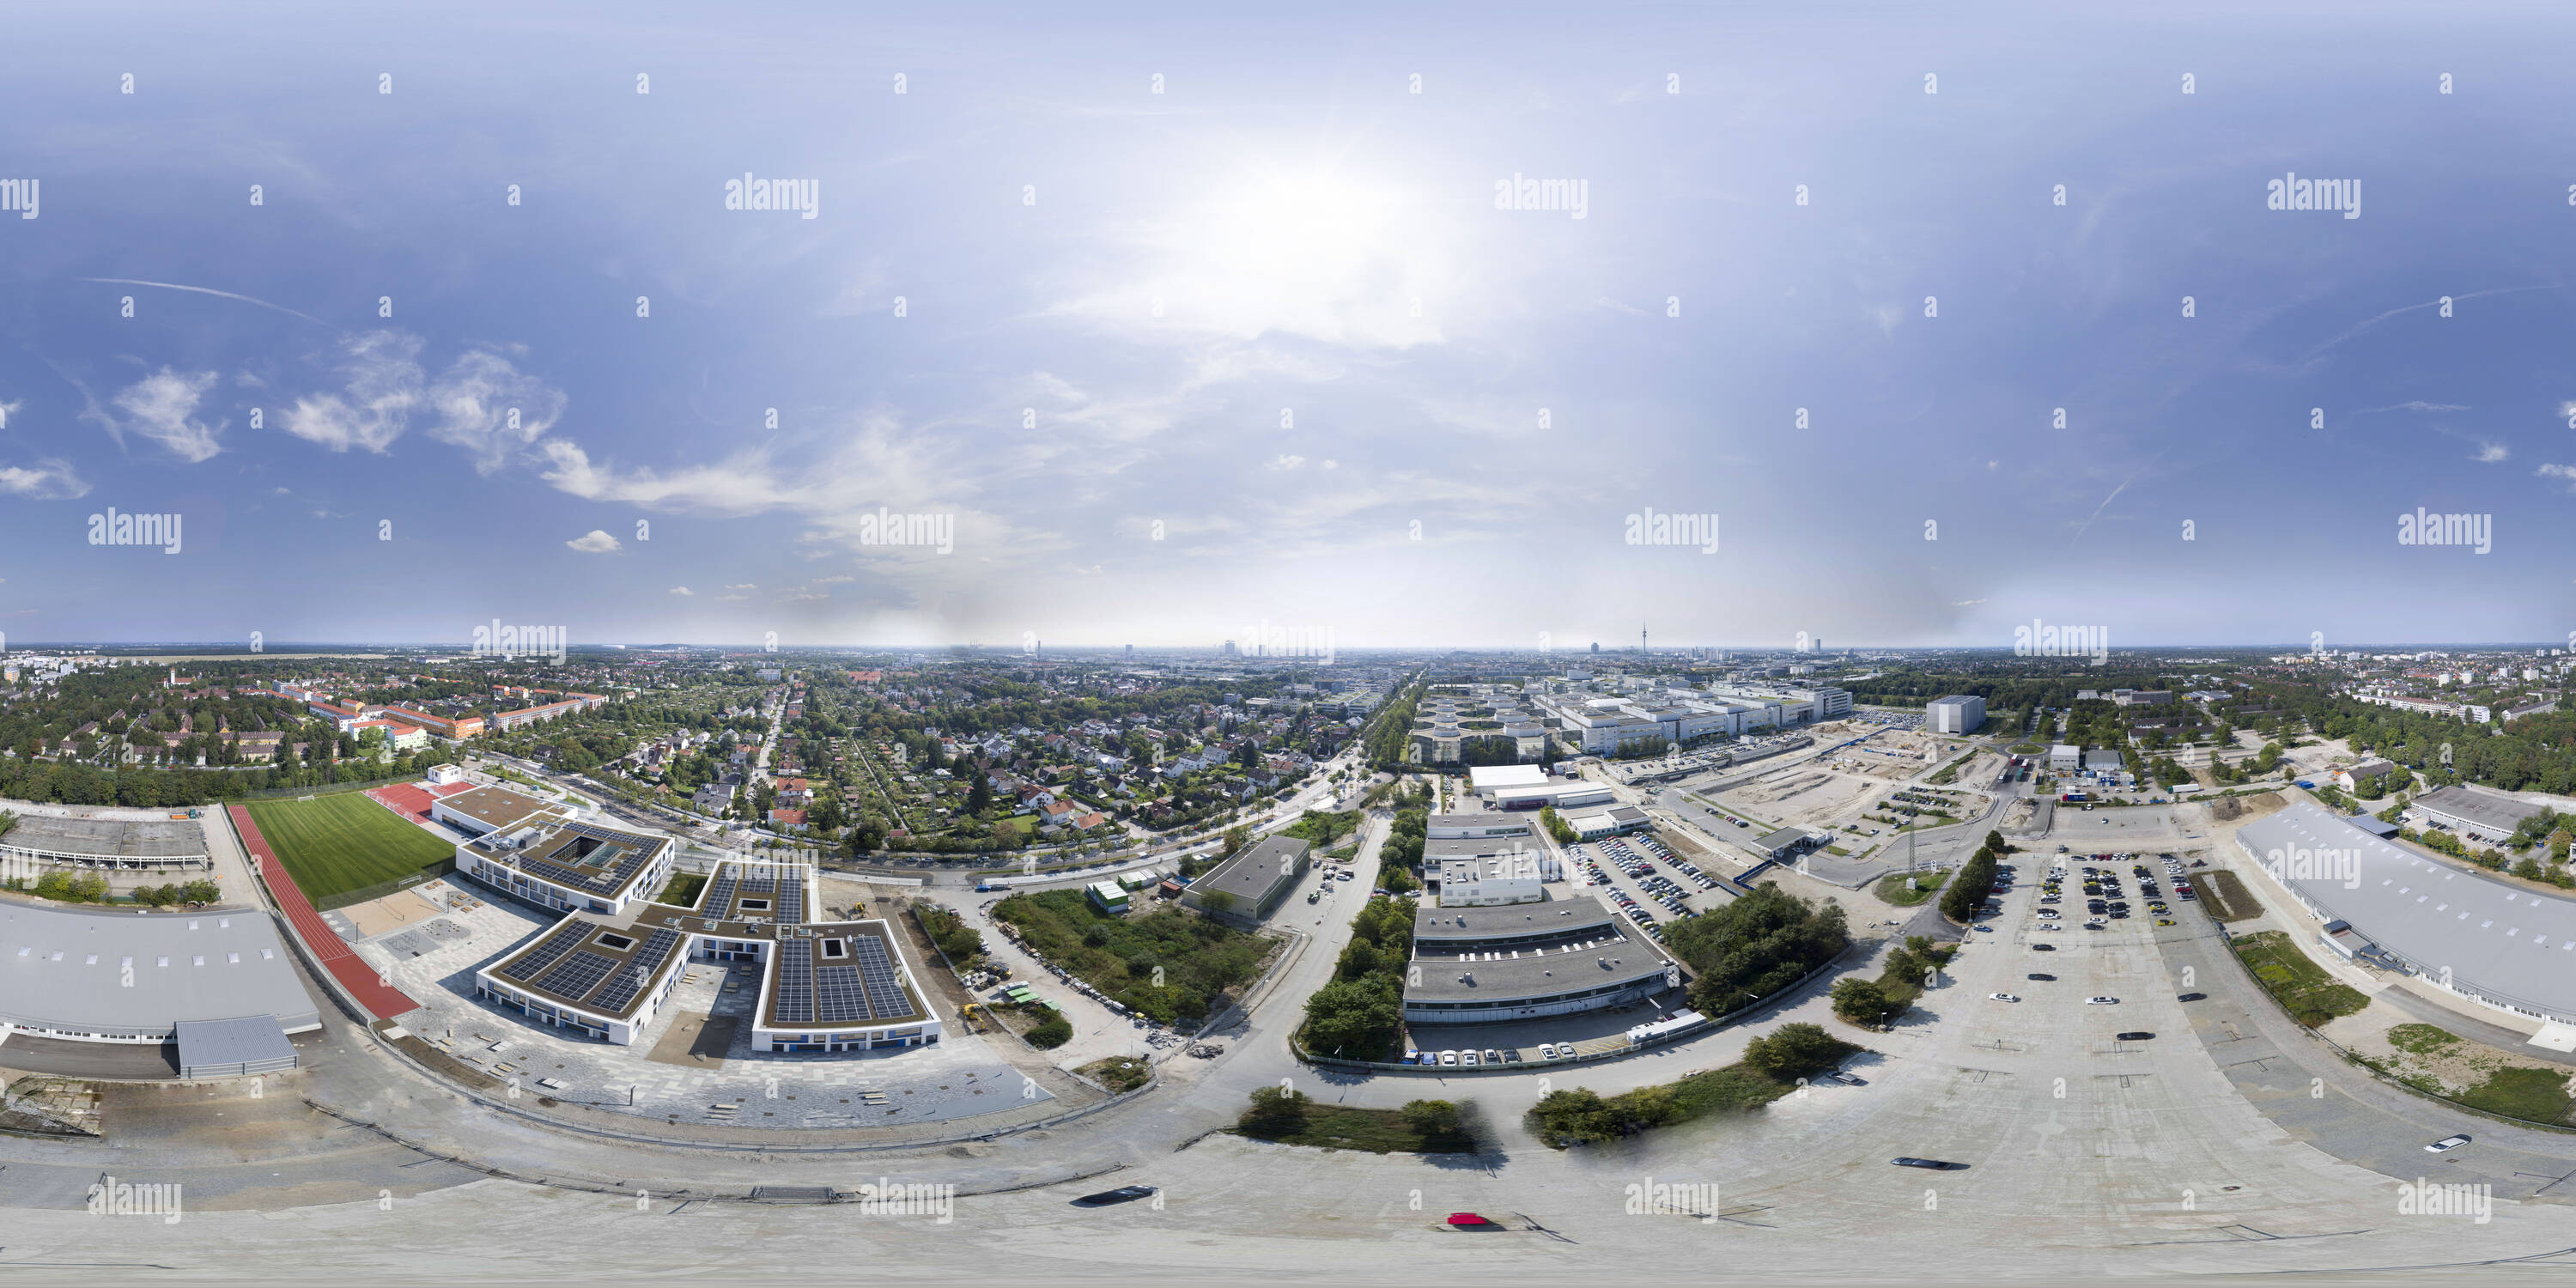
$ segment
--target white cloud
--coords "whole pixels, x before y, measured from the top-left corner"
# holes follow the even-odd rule
[[[207,425],[197,414],[205,393],[221,380],[217,372],[182,373],[166,366],[116,394],[111,401],[123,415],[121,419],[91,403],[80,415],[105,427],[121,446],[128,431],[158,444],[179,458],[194,464],[210,458],[223,450],[218,437],[226,422]]]
[[[33,469],[0,465],[0,492],[35,499],[64,499],[84,496],[92,489],[75,474],[68,463],[58,459],[39,460]]]
[[[604,531],[595,529],[586,535],[566,542],[569,548],[586,554],[604,554],[618,552],[622,547],[618,540]]]
[[[673,586],[668,593],[675,596],[690,597],[695,594],[688,586]]]
[[[815,579],[815,584],[826,585],[849,583],[855,581],[855,577],[845,574],[822,577]]]
[[[798,591],[787,594],[782,602],[805,602],[829,599],[828,593],[813,591]]]
[[[730,591],[750,591],[759,589],[756,583],[743,583],[741,584],[727,584],[725,588]]]
[[[423,372],[417,360],[421,345],[420,338],[396,331],[375,331],[346,340],[340,370],[345,379],[345,392],[303,396],[284,412],[284,428],[290,433],[339,453],[355,448],[381,454],[405,432],[410,415],[423,399]]]
[[[461,356],[427,393],[439,421],[429,431],[432,438],[467,449],[479,474],[492,474],[506,464],[513,449],[531,445],[559,420],[567,396],[538,379],[518,371],[508,358],[490,349],[475,349]]]
[[[2472,459],[2480,463],[2497,463],[2506,460],[2510,453],[2502,443],[2482,442]]]
[[[1303,466],[1307,460],[1301,455],[1283,454],[1264,463],[1263,469],[1275,472],[1293,471]]]
[[[1962,608],[1987,603],[1988,599],[1981,598],[1962,601],[1954,601],[1951,606],[1955,608]]]
[[[2548,463],[2544,463],[2537,468],[2536,475],[2543,477],[2556,478],[2566,483],[2571,491],[2576,491],[2576,466]]]

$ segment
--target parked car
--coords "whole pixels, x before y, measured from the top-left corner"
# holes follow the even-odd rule
[[[2094,996],[2086,999],[2087,1005],[2109,1005],[2118,1004],[2120,999],[2109,996]]]
[[[1894,1165],[1943,1171],[1956,1170],[1964,1170],[1969,1166],[1963,1163],[1911,1157],[1901,1157],[1890,1160]]]
[[[2456,1134],[2424,1146],[2426,1152],[2439,1153],[2446,1152],[2471,1142],[2472,1137],[2464,1134]]]

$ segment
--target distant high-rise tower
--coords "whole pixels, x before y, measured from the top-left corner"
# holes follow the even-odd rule
[[[1648,652],[1648,637],[1645,624],[1641,620],[1640,643],[1640,649],[1641,655]]]
[[[1600,651],[1600,646],[1597,642],[1593,642],[1590,646],[1590,653],[1597,655]]]
[[[1132,643],[1124,645],[1124,653],[1125,657],[1132,660],[1133,654],[1133,645]]]

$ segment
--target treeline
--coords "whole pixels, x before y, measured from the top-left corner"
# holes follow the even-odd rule
[[[1337,961],[1333,980],[1308,997],[1302,1040],[1308,1051],[1321,1055],[1356,1060],[1381,1061],[1389,1056],[1400,1028],[1405,971],[1411,958],[1416,902],[1409,898],[1372,899],[1353,920],[1351,938]]]
[[[1992,894],[2000,858],[2008,850],[1999,832],[1989,831],[1981,847],[1960,869],[1956,877],[1942,895],[1940,908],[1945,916],[1964,925],[1971,921]]]
[[[229,772],[194,769],[130,769],[111,771],[90,765],[50,763],[0,756],[0,798],[46,803],[156,808],[199,806],[278,789],[315,787],[418,775],[433,765],[452,762],[453,756],[443,748],[432,747],[408,757],[395,756],[385,761],[326,762],[283,769],[265,767]]]

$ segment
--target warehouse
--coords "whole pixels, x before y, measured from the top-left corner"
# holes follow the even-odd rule
[[[2492,792],[2465,786],[2444,786],[2415,799],[2411,808],[2434,825],[2459,833],[2465,838],[2496,843],[2512,836],[2523,820],[2541,812],[2542,808]]]
[[[1564,903],[1464,909],[1443,908],[1417,911],[1414,965],[1404,992],[1403,1017],[1410,1024],[1488,1023],[1619,1007],[1680,986],[1680,969],[1643,941],[1632,937],[1591,898]]]
[[[1276,909],[1310,865],[1310,843],[1296,837],[1274,836],[1251,845],[1193,883],[1182,897],[1184,904],[1219,920],[1247,928],[1257,927]]]
[[[271,918],[260,911],[138,916],[32,905],[0,904],[0,1023],[34,1036],[107,1043],[157,1044],[177,1039],[183,1022],[249,1020],[245,1028],[281,1036],[320,1028],[319,1007],[302,983]]]

